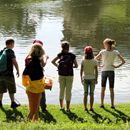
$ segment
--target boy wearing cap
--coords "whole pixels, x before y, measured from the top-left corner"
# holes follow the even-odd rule
[[[88,91],[89,93],[90,91],[89,95],[90,93],[90,111],[93,111],[94,95],[95,83],[97,83],[98,74],[97,63],[95,59],[94,61],[94,58],[93,51],[91,46],[86,46],[84,50],[85,55],[83,61],[82,59],[80,73],[81,81],[84,87],[84,100],[83,98],[84,106],[84,110],[87,111],[88,111],[87,106]]]

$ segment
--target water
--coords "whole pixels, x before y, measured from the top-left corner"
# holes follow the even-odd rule
[[[79,71],[80,67],[80,63],[83,55],[83,48],[87,45],[92,45],[94,48],[94,53],[95,55],[99,52],[102,47],[102,41],[107,37],[114,38],[117,42],[117,48],[125,58],[126,64],[116,70],[115,97],[115,102],[118,103],[130,102],[129,94],[130,90],[130,59],[129,61],[130,53],[129,54],[130,47],[129,40],[130,42],[130,11],[129,7],[130,3],[129,0],[78,0],[43,0],[45,1],[39,0],[38,1],[32,0],[31,2],[18,0],[8,1],[1,1],[0,6],[0,49],[4,48],[4,42],[7,37],[12,37],[16,40],[14,51],[15,51],[20,68],[20,72],[22,73],[24,66],[24,60],[32,44],[33,39],[39,39],[43,41],[46,52],[49,56],[49,60],[45,69],[45,74],[53,77],[53,81],[54,83],[52,91],[46,90],[47,104],[58,104],[59,89],[58,82],[58,77],[56,69],[51,63],[51,61],[57,54],[60,50],[60,40],[66,40],[70,41],[71,45],[71,51],[76,54],[79,65],[79,68],[74,70],[75,74],[73,87],[72,94],[72,103],[82,103],[83,93],[83,86],[81,85]],[[25,89],[21,84],[21,78],[16,78],[17,88],[16,99],[23,104],[27,104],[27,99]],[[100,70],[98,84],[96,85],[95,96],[95,102],[98,103],[100,102]],[[105,102],[110,103],[109,94],[109,89],[107,85]],[[4,103],[10,103],[8,94],[4,94]]]

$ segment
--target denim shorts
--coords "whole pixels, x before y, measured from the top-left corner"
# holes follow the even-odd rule
[[[114,83],[115,75],[114,71],[102,71],[101,79],[101,83],[102,87],[106,87],[107,77],[109,81],[109,86],[110,88],[114,88]]]
[[[84,79],[84,95],[86,95],[86,96],[90,93],[91,96],[94,95],[95,85],[95,79]]]

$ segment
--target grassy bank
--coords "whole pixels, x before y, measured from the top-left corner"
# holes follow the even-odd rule
[[[110,105],[106,105],[105,109],[102,108],[101,109],[97,103],[95,106],[94,104],[94,112],[85,112],[82,105],[72,105],[71,108],[71,112],[69,113],[65,111],[61,111],[59,110],[59,106],[55,105],[48,105],[48,112],[44,113],[40,113],[40,117],[39,121],[34,123],[30,122],[28,122],[26,118],[28,113],[28,109],[27,106],[22,106],[17,109],[18,110],[13,110],[8,106],[4,106],[4,108],[0,110],[0,130],[130,130],[130,104],[117,104],[115,110],[110,108]]]

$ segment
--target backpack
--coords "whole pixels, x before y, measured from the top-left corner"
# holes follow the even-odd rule
[[[3,72],[7,70],[7,56],[6,52],[7,48],[6,48],[0,51],[0,72]]]
[[[59,63],[58,68],[59,75],[67,76],[73,73],[73,61],[70,55],[65,55],[61,56],[61,57],[58,63]]]

